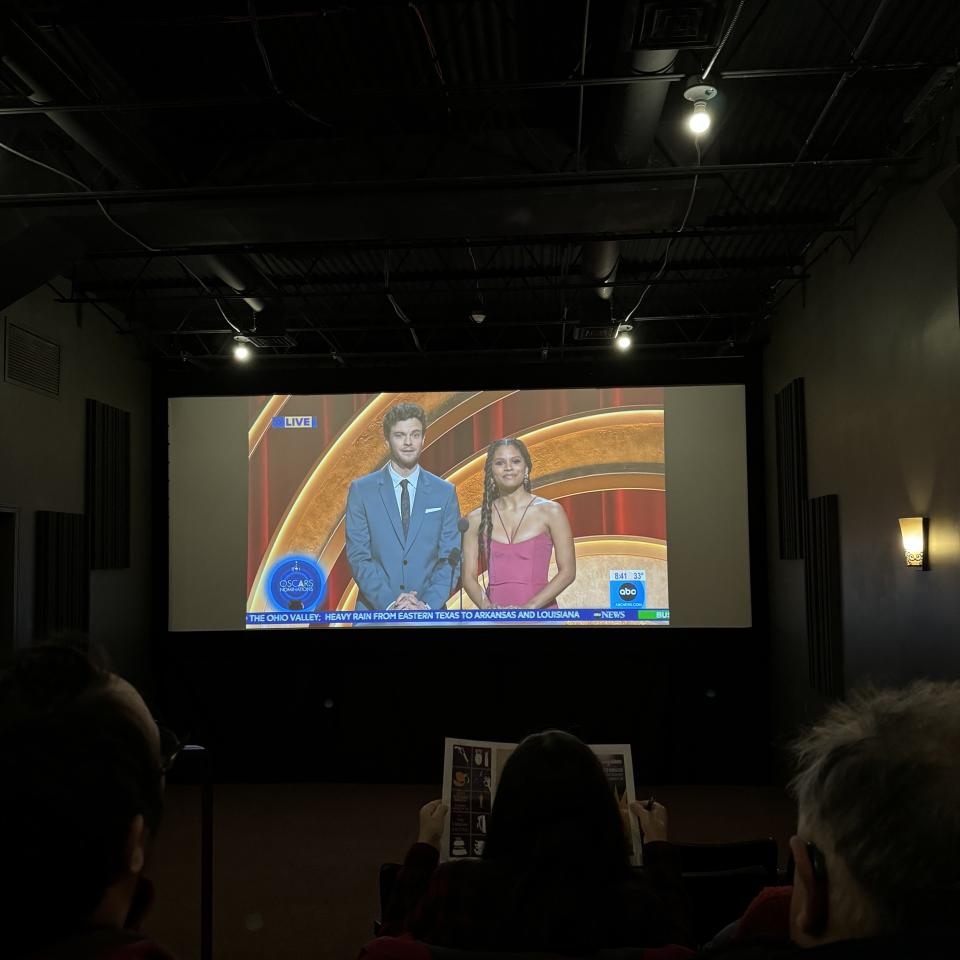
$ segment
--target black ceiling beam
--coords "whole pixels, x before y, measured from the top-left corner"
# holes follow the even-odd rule
[[[355,4],[335,3],[329,6],[319,4],[310,9],[274,12],[256,12],[255,16],[240,13],[232,14],[203,14],[156,16],[125,16],[120,13],[111,13],[106,16],[100,16],[70,13],[65,9],[54,11],[42,10],[43,19],[37,19],[36,26],[40,29],[55,29],[62,26],[104,26],[161,27],[180,26],[185,27],[208,26],[233,26],[248,25],[255,22],[267,22],[281,20],[325,19],[335,14],[355,12]],[[364,0],[364,8],[389,7],[395,4],[395,0]]]
[[[328,361],[331,367],[337,367],[341,359],[349,365],[393,365],[402,357],[404,363],[435,363],[447,359],[463,364],[465,355],[464,350],[451,349],[425,350],[422,354],[412,348],[407,350],[357,352],[328,350],[309,353],[256,351],[256,362],[306,360],[313,366]],[[502,346],[469,349],[469,357],[486,356],[493,358],[509,357],[520,360],[525,358],[533,362],[540,362],[551,357],[560,358],[565,354],[612,353],[611,341],[595,342],[574,341],[570,339],[564,346],[544,343],[527,347],[510,348]],[[639,343],[632,353],[652,351],[686,351],[699,357],[729,346],[729,340],[694,340],[684,341]],[[195,355],[198,360],[236,364],[232,352]],[[180,356],[167,358],[172,366],[178,366],[183,361]],[[735,350],[721,359],[736,359],[738,355]]]
[[[351,250],[391,250],[396,249],[429,250],[440,248],[547,246],[569,243],[576,245],[599,240],[667,240],[680,236],[694,238],[722,238],[770,235],[854,232],[854,226],[825,219],[819,221],[797,222],[769,222],[723,226],[687,227],[683,230],[603,231],[592,233],[563,233],[473,238],[465,236],[409,239],[397,238],[349,238],[258,243],[254,242],[239,242],[231,244],[202,244],[173,246],[147,251],[142,248],[86,252],[80,261],[194,256],[223,253],[242,253],[251,254],[272,253],[294,257],[298,252],[336,249]]]
[[[104,203],[166,203],[204,199],[246,198],[260,196],[297,196],[355,193],[381,195],[389,192],[523,188],[574,186],[616,186],[652,181],[707,177],[746,172],[769,172],[783,169],[817,171],[823,170],[906,166],[916,163],[919,157],[879,157],[794,161],[769,161],[656,168],[636,168],[558,173],[519,174],[465,177],[251,184],[152,189],[101,190],[12,194],[0,194],[0,207],[18,207]]]
[[[726,284],[734,286],[758,282],[765,284],[791,280],[809,279],[805,272],[773,272],[714,278],[671,277],[624,279],[618,278],[604,285],[615,288],[632,288],[650,286],[693,286]],[[77,295],[59,298],[58,303],[137,303],[143,306],[156,306],[168,303],[201,302],[242,302],[245,298],[240,294],[197,291],[189,294],[176,294],[147,298],[139,292],[94,296]],[[482,294],[591,290],[596,290],[596,281],[545,281],[536,277],[534,283],[526,282],[520,276],[513,286],[483,286]],[[270,291],[271,299],[307,302],[325,299],[352,299],[364,297],[385,297],[389,291],[382,286],[378,288],[298,292]],[[446,296],[466,296],[476,291],[468,287],[453,289],[435,286],[424,289],[398,291],[398,295],[412,298]],[[344,286],[349,285],[352,281],[344,281]]]
[[[390,287],[409,284],[466,284],[471,291],[477,281],[496,280],[518,281],[552,279],[564,276],[579,277],[579,271],[532,267],[480,268],[476,270],[411,270],[390,273]],[[280,274],[267,274],[267,280],[291,296],[302,288],[340,286],[352,284],[373,285],[378,293],[385,293],[383,271],[377,270],[348,273]],[[794,271],[803,267],[803,261],[790,257],[768,257],[764,258],[710,258],[667,261],[664,271],[758,271],[775,270]],[[621,259],[618,275],[620,281],[644,283],[663,266],[662,257],[650,262]],[[196,283],[185,276],[138,282],[137,293],[196,289]],[[96,288],[102,297],[120,288],[119,284],[104,286],[97,276],[87,276],[78,280],[78,284]],[[205,277],[216,297],[217,278]],[[122,288],[126,292],[128,285],[124,284]]]
[[[236,95],[195,98],[183,98],[97,102],[47,103],[38,105],[22,103],[22,98],[0,98],[0,116],[25,116],[39,114],[64,113],[68,114],[99,113],[145,112],[192,109],[222,109],[228,107],[246,107],[268,105],[285,105],[287,101],[272,95]],[[18,101],[16,106],[5,104],[12,99]]]
[[[816,135],[848,82],[858,74],[854,65],[866,50],[871,40],[875,36],[879,23],[881,23],[892,0],[879,0],[873,11],[872,16],[856,48],[851,55],[851,67],[840,75],[830,95],[822,106],[796,157],[797,164],[803,160]],[[782,181],[770,206],[778,207],[790,180],[789,176]]]
[[[621,86],[647,82],[679,82],[688,79],[684,73],[599,77],[576,77],[562,80],[496,81],[474,84],[377,89],[358,89],[338,92],[327,99],[338,103],[355,98],[376,100],[412,98],[449,99],[453,97]],[[0,116],[16,116],[57,113],[102,113],[221,109],[235,107],[270,106],[289,108],[288,99],[274,95],[245,95],[190,98],[166,98],[102,102],[49,103],[38,105],[23,102],[21,97],[0,99]],[[850,63],[843,65],[779,68],[761,68],[723,71],[718,74],[718,82],[761,79],[765,80],[830,77],[852,72],[881,73],[896,73],[956,66],[956,64],[918,62],[897,63]],[[17,99],[16,105],[7,105],[10,99]]]
[[[494,315],[489,316],[480,327],[465,318],[457,316],[443,320],[415,320],[417,330],[451,330],[460,327],[467,329],[482,330],[523,326],[536,327],[553,327],[566,325],[583,325],[557,315],[549,316],[533,316],[527,310],[522,314],[501,319]],[[320,322],[313,326],[289,326],[284,331],[295,336],[304,334],[377,333],[397,330],[396,318],[392,316],[387,318],[365,319],[350,323],[344,321]],[[684,313],[634,317],[633,323],[675,322],[738,321],[747,322],[760,319],[763,314],[759,311]],[[215,328],[189,328],[183,327],[155,328],[147,323],[121,331],[130,334],[144,333],[150,336],[167,336],[176,337],[233,335],[236,331],[229,327]]]

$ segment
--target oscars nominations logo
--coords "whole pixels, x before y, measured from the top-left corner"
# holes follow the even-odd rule
[[[305,557],[286,557],[274,566],[269,577],[269,594],[274,605],[278,610],[309,611],[319,604],[325,594],[326,578],[323,572],[315,562]]]

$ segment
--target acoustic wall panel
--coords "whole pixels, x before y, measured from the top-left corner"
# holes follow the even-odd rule
[[[90,565],[92,569],[112,569],[128,567],[130,562],[130,413],[88,398],[86,405],[85,509],[89,525],[90,545]]]
[[[34,635],[41,639],[57,633],[87,632],[89,624],[89,574],[87,528],[86,518],[80,514],[40,511],[36,512],[35,554]]]
[[[809,679],[810,685],[824,696],[833,698],[842,697],[844,692],[839,524],[838,497],[832,494],[807,500],[805,515],[805,592]]]
[[[804,395],[804,380],[798,377],[775,395],[779,555],[781,559],[799,559],[804,557],[804,511],[807,498],[807,460]]]

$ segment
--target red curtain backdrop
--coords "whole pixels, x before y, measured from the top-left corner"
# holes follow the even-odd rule
[[[316,416],[316,430],[267,430],[250,460],[248,495],[248,550],[247,589],[248,595],[264,555],[287,507],[299,488],[312,472],[315,465],[329,445],[366,405],[371,395],[340,395],[336,396],[292,396],[279,414],[285,416]],[[249,423],[253,424],[269,397],[251,398]]]

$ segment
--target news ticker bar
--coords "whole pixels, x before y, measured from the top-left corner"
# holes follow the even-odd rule
[[[264,626],[298,624],[320,624],[324,625],[345,624],[418,624],[511,623],[526,624],[568,622],[641,622],[669,624],[669,609],[634,609],[622,608],[584,609],[569,608],[532,610],[510,609],[482,610],[446,610],[326,611],[313,612],[293,611],[247,612],[246,625]]]

